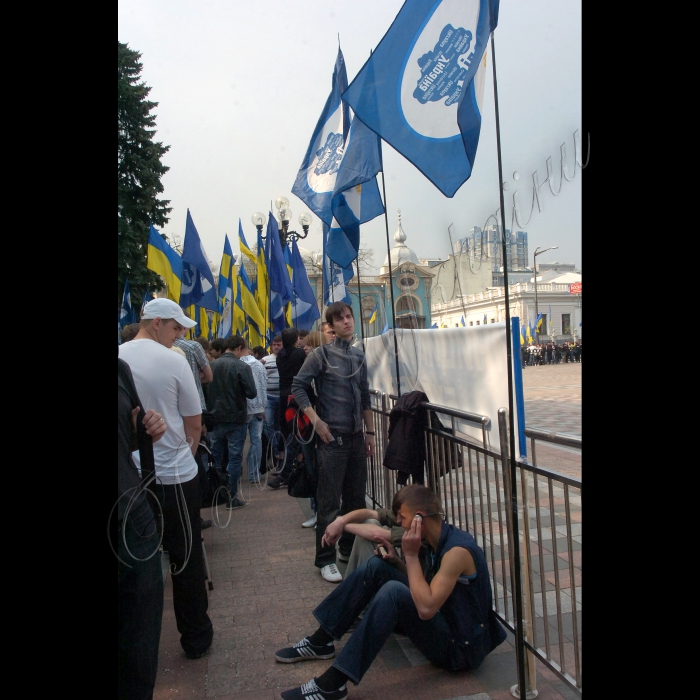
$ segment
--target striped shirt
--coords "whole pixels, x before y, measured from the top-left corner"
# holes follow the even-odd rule
[[[202,389],[200,377],[200,370],[210,364],[202,346],[196,341],[178,339],[174,341],[174,345],[181,349],[185,355],[194,377],[198,392],[202,409],[206,411],[206,404]]]

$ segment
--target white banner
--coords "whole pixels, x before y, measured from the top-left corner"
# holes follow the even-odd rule
[[[508,389],[505,321],[481,326],[423,330],[397,329],[397,340],[402,395],[415,390],[424,392],[432,403],[467,412],[487,416],[491,421],[486,427],[487,443],[493,451],[500,452],[498,421],[498,408],[508,408]],[[365,344],[370,389],[375,389],[388,394],[397,394],[396,371],[393,330],[367,340]],[[512,359],[517,364],[515,374],[515,417],[516,435],[519,435],[518,398],[522,408],[522,382],[520,368],[520,352],[517,346]],[[457,429],[482,444],[481,426],[457,420]],[[516,458],[525,441],[516,438]],[[445,416],[438,416],[449,430],[450,424]]]

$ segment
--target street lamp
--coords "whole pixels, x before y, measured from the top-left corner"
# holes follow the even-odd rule
[[[558,246],[554,246],[549,248],[540,250],[538,246],[535,251],[533,257],[534,281],[535,303],[535,320],[538,316],[538,305],[537,282],[537,278],[536,257],[550,250],[558,249]],[[536,336],[535,341],[538,346],[539,344],[539,333],[537,321],[536,322],[536,329],[535,327]],[[550,321],[551,324],[551,318]]]
[[[255,225],[257,230],[260,235],[262,235],[262,230],[264,225],[266,221],[266,216],[261,212],[255,212],[251,218],[252,223]]]
[[[275,205],[278,210],[279,221],[280,225],[280,241],[283,248],[286,244],[286,241],[289,235],[294,235],[296,239],[303,239],[307,237],[309,231],[309,227],[312,221],[312,216],[308,213],[302,213],[299,217],[298,221],[302,227],[304,233],[300,234],[295,231],[288,231],[288,227],[292,217],[292,211],[289,205],[289,200],[285,197],[278,197],[275,201]]]

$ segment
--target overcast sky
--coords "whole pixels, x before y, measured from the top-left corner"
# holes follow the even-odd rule
[[[142,0],[119,0],[118,39],[142,54],[143,79],[152,89],[150,98],[156,102],[157,139],[171,147],[163,162],[171,168],[163,179],[164,195],[173,208],[164,233],[183,237],[188,207],[210,259],[218,266],[226,232],[237,255],[239,216],[249,243],[255,242],[252,212],[267,212],[280,194],[290,199],[294,225],[306,206],[290,192],[313,131],[329,93],[339,34],[350,83],[385,33],[401,7],[402,0]],[[566,141],[570,174],[574,160],[573,132],[581,129],[581,1],[575,0],[502,0],[495,36],[508,227],[513,192],[518,191],[524,220],[532,202],[532,173],[537,169],[541,183],[546,177],[546,159],[551,156],[558,188],[560,145]],[[446,257],[450,251],[447,227],[453,223],[453,239],[464,237],[472,226],[482,226],[498,207],[498,179],[492,74],[486,79],[481,136],[473,174],[452,199],[447,198],[409,162],[383,142],[390,236],[395,232],[398,208],[408,244],[421,257]],[[543,212],[536,207],[528,224],[530,262],[536,247],[559,246],[537,260],[581,263],[581,170],[572,182],[564,182],[557,198],[544,186],[540,191]],[[376,269],[386,257],[384,218],[380,217],[362,227],[362,246],[373,249]],[[321,250],[320,222],[315,215],[309,236],[301,245],[312,250]]]

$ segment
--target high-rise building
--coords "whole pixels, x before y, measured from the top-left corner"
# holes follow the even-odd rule
[[[468,236],[457,241],[454,245],[454,254],[466,254],[473,258],[488,262],[494,271],[498,271],[503,265],[500,226],[496,225],[490,225],[483,229],[475,226],[471,228]],[[512,232],[506,228],[508,267],[509,271],[528,268],[528,243],[527,232],[523,231]]]

